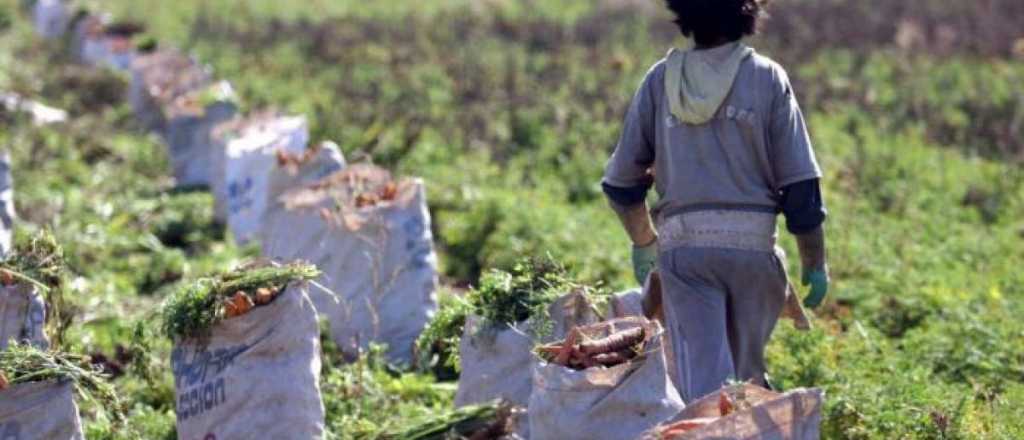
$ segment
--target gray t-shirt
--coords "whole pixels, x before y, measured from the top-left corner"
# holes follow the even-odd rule
[[[730,94],[710,122],[697,125],[683,124],[672,115],[665,91],[666,61],[662,60],[649,71],[629,108],[620,140],[606,167],[604,183],[615,187],[632,188],[650,181],[650,174],[654,174],[656,190],[661,199],[653,210],[657,220],[677,213],[713,209],[729,209],[777,213],[780,188],[797,182],[822,177],[816,160],[802,114],[785,71],[771,60],[755,53],[742,62]]]

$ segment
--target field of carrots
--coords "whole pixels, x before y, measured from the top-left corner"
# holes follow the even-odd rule
[[[768,350],[773,392],[736,382],[686,407],[674,391],[650,400],[650,389],[669,390],[666,339],[631,272],[629,241],[602,195],[600,180],[634,91],[651,65],[683,41],[657,0],[313,1],[0,0],[0,185],[2,231],[13,231],[13,243],[0,262],[0,336],[21,342],[0,341],[0,438],[29,439],[23,432],[52,432],[51,438],[122,439],[233,438],[424,439],[530,438],[572,427],[569,437],[603,429],[632,429],[643,439],[698,439],[771,405],[817,405],[824,439],[1024,439],[1024,171],[1024,4],[1016,0],[898,2],[886,0],[774,0],[762,33],[748,43],[788,68],[823,169],[833,290],[822,309],[781,321]],[[575,403],[557,387],[612,380],[629,391]],[[53,392],[39,423],[10,421],[28,393]],[[53,35],[41,35],[38,8],[53,3],[64,10]],[[796,243],[782,233],[792,275],[799,273]],[[595,420],[572,407],[592,405],[615,415]],[[661,378],[640,384],[629,375]]]

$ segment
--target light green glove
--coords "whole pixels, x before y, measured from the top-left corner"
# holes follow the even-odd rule
[[[804,268],[802,276],[802,285],[811,287],[808,295],[803,302],[806,308],[814,309],[821,305],[829,289],[829,276],[826,269],[810,269]]]
[[[646,282],[648,275],[657,267],[658,253],[658,248],[657,239],[650,244],[642,247],[634,246],[632,253],[632,258],[634,274],[638,283],[642,285]]]

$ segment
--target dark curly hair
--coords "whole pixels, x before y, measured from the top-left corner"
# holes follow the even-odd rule
[[[737,41],[746,36],[753,35],[757,32],[760,20],[766,15],[767,0],[666,0],[667,7],[675,14],[676,18],[675,22],[684,36],[692,37],[699,46],[711,46],[719,43]]]

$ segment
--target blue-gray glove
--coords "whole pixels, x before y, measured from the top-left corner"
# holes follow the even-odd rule
[[[657,267],[658,253],[658,248],[657,239],[650,244],[642,247],[634,246],[632,253],[632,258],[634,274],[638,283],[642,285],[646,282],[648,275]]]
[[[804,268],[802,276],[802,284],[805,286],[810,286],[810,292],[803,302],[806,308],[814,309],[820,306],[827,294],[829,289],[829,276],[826,269],[810,269]]]

